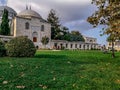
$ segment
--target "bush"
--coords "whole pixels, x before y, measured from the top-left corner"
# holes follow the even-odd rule
[[[7,55],[6,54],[5,44],[1,41],[0,42],[0,57]]]
[[[20,37],[17,37],[11,40],[6,44],[7,54],[8,56],[13,57],[31,57],[35,55],[36,49],[32,41],[26,37],[22,36],[18,36]]]

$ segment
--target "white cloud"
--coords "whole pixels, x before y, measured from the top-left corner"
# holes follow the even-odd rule
[[[55,2],[60,3],[70,3],[75,4],[73,3],[85,4],[90,2],[92,0],[54,0]]]

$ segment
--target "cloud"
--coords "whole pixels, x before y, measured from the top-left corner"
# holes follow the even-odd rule
[[[65,23],[65,26],[67,26],[72,30],[77,30],[81,32],[82,33],[88,30],[93,28],[92,25],[91,25],[85,20],[80,20],[76,21],[73,21]]]
[[[31,1],[31,3],[26,3],[27,0],[8,0],[8,5],[15,9],[19,14],[20,11],[25,9],[26,4],[30,5],[31,4],[33,10],[34,10],[40,13],[43,18],[47,18],[48,12],[49,14],[50,9],[55,9],[57,12],[60,18],[62,23],[70,21],[74,21],[79,19],[83,20],[81,19],[86,19],[87,16],[90,15],[90,12],[93,11],[94,7],[91,8],[91,3],[90,5],[91,0],[42,0],[38,1],[38,0]]]

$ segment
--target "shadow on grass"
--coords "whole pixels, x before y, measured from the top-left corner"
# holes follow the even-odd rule
[[[35,55],[34,59],[35,58],[51,58],[60,59],[67,58],[67,56],[65,55],[55,55],[45,54],[41,54],[39,55]]]

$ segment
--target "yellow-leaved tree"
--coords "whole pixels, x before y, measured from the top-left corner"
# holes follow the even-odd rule
[[[97,7],[97,11],[96,11],[89,17],[88,17],[87,21],[95,27],[99,25],[104,25],[108,27],[103,30],[103,34],[105,34],[109,35],[110,38],[112,42],[113,43],[115,40],[120,39],[120,0],[92,0],[92,4],[96,5]],[[111,47],[113,48],[112,51],[112,55],[113,59],[115,57],[114,50],[114,45],[112,44],[113,46]]]

